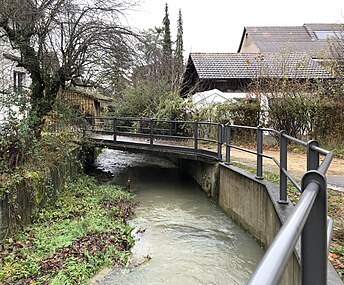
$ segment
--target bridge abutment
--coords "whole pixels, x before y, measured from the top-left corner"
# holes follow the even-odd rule
[[[182,172],[186,173],[191,176],[207,195],[212,198],[216,201],[218,200],[219,186],[219,162],[209,162],[201,161],[186,159],[179,159],[179,165],[178,163],[179,168]]]

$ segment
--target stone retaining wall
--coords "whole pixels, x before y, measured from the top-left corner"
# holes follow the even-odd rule
[[[5,237],[11,226],[15,224],[26,225],[30,223],[33,209],[36,205],[31,192],[25,185],[25,180],[20,185],[16,185],[17,189],[17,197],[14,197],[17,207],[14,214],[9,204],[9,200],[10,194],[6,193],[0,196],[0,240]],[[53,195],[58,195],[58,193],[63,187],[67,177],[75,175],[80,169],[80,149],[76,148],[69,154],[68,158],[66,158],[64,163],[61,163],[48,170],[52,180],[53,186]]]

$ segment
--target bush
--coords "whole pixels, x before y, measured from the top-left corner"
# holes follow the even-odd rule
[[[251,98],[247,99],[237,100],[228,100],[223,103],[219,103],[211,104],[208,107],[193,111],[193,119],[200,121],[209,121],[219,123],[226,125],[228,123],[238,125],[251,126],[255,127],[259,125],[261,119],[261,109],[259,101]],[[241,142],[246,141],[251,141],[254,136],[252,138],[252,133],[249,131],[241,129],[233,129],[231,135],[232,133],[232,139],[234,139]]]
[[[131,86],[126,89],[123,96],[118,101],[115,107],[115,111],[112,115],[123,117],[143,117],[150,118],[173,119],[184,119],[186,115],[186,111],[187,103],[176,93],[170,91],[167,87],[168,85],[161,80],[160,81],[152,82],[148,80],[144,80],[138,82],[135,86]]]
[[[301,138],[302,135],[309,133],[312,126],[311,122],[318,105],[319,105],[319,100],[307,94],[282,94],[284,95],[270,97],[269,100],[267,126],[274,129],[278,131],[285,130],[288,134],[292,136]]]
[[[291,136],[299,138],[315,139],[324,143],[333,142],[341,143],[344,137],[344,101],[314,94],[305,93],[303,94],[287,94],[281,97],[274,97],[269,99],[269,104],[267,126],[277,130],[284,130]]]

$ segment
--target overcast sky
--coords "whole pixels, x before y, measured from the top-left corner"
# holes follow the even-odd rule
[[[169,17],[171,24],[172,40],[175,40],[177,23],[177,19],[179,7],[182,11],[184,34],[184,53],[186,57],[190,52],[237,52],[244,27],[247,26],[300,26],[306,23],[344,23],[344,0],[329,0],[325,1],[315,0],[286,0],[282,1],[274,0],[214,0],[210,1],[194,0],[141,0],[141,5],[136,8],[137,12],[131,12],[128,21],[133,27],[144,29],[152,28],[156,26],[161,26],[164,15],[165,4],[167,1],[169,8]]]

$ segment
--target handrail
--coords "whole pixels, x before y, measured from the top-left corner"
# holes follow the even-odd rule
[[[285,133],[283,133],[282,136],[284,137],[290,141],[291,141],[295,143],[299,144],[306,147],[307,145],[307,143],[303,141],[288,135]]]
[[[277,284],[281,278],[290,257],[294,250],[296,244],[306,222],[319,191],[319,184],[315,183],[310,184],[301,196],[299,202],[295,207],[293,213],[288,218],[276,236],[272,244],[268,249],[253,275],[252,275],[247,284],[250,285],[261,284],[268,285]]]
[[[285,131],[278,131],[269,128],[235,125],[228,123],[224,125],[213,122],[185,121],[145,118],[107,117],[89,117],[85,118],[92,121],[91,131],[113,134],[113,142],[118,143],[118,135],[133,136],[140,136],[148,139],[150,147],[158,145],[157,139],[180,139],[193,141],[193,147],[180,146],[193,153],[199,155],[211,156],[215,159],[222,161],[222,146],[225,145],[225,163],[231,163],[231,148],[255,155],[257,159],[256,172],[256,179],[263,179],[263,158],[271,159],[280,170],[280,198],[278,202],[282,204],[289,203],[287,192],[287,180],[289,179],[296,189],[302,192],[299,200],[289,217],[283,225],[252,276],[247,284],[254,285],[262,284],[267,285],[278,284],[288,261],[300,236],[302,241],[301,245],[302,279],[302,285],[325,284],[327,276],[327,255],[331,237],[333,221],[327,217],[326,190],[326,182],[325,175],[333,158],[333,152],[320,148],[318,142],[314,141],[306,142],[288,135]],[[307,171],[303,177],[300,185],[288,172],[287,146],[289,142],[296,143],[307,148]],[[256,131],[256,150],[248,149],[232,144],[232,129],[239,129]],[[280,146],[280,160],[263,153],[263,141],[265,132],[279,136]],[[202,141],[217,144],[217,151],[212,153],[200,151]],[[102,124],[95,129],[95,121],[109,121],[106,129]],[[320,164],[319,154],[326,156]],[[164,124],[169,124],[166,129]],[[84,127],[84,133],[88,130]],[[169,147],[175,149],[175,145]],[[135,125],[139,121],[139,126]],[[316,272],[312,269],[317,268]]]

